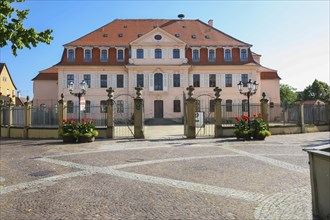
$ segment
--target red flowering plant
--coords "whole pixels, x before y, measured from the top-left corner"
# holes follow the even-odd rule
[[[63,137],[72,137],[77,138],[79,135],[78,126],[78,122],[73,118],[68,118],[66,121],[64,118],[60,135]]]
[[[234,119],[238,122],[234,125],[235,129],[235,132],[234,132],[237,138],[251,139],[250,138],[250,131],[249,127],[248,122],[249,117],[243,114],[241,117],[237,117]]]
[[[272,134],[268,131],[268,127],[267,125],[264,121],[261,114],[257,114],[259,115],[252,115],[254,116],[250,118],[250,127],[249,124],[249,117],[245,115],[243,115],[240,117],[236,117],[235,132],[234,132],[237,138],[243,138],[247,140],[251,139],[251,138],[255,139],[264,140],[265,138],[266,137],[271,135]]]
[[[98,136],[98,132],[94,124],[95,120],[93,120],[89,118],[83,118],[81,122],[79,123],[78,124],[79,136],[88,137],[94,137]]]

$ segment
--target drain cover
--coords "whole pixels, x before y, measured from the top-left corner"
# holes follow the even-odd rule
[[[51,173],[55,172],[56,171],[48,170],[42,170],[44,171],[40,171],[28,174],[31,176],[37,177],[42,176],[46,176],[50,174]]]
[[[144,159],[136,158],[132,158],[125,161],[128,162],[139,162],[144,161]]]

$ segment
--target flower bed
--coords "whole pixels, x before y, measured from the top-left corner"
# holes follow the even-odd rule
[[[94,141],[96,136],[98,136],[98,132],[95,127],[94,123],[95,121],[89,118],[84,118],[79,122],[73,118],[68,118],[67,120],[63,120],[63,125],[61,131],[61,135],[63,139],[63,142],[75,143],[76,142],[92,142]]]
[[[235,127],[235,134],[238,139],[251,140],[251,139],[258,140],[264,140],[266,137],[271,135],[271,134],[268,129],[267,125],[264,121],[261,114],[257,114],[259,115],[254,115],[252,116],[249,121],[249,117],[245,115],[243,115],[240,117],[236,117],[237,124],[236,122]],[[250,120],[250,124],[249,126],[249,122]]]

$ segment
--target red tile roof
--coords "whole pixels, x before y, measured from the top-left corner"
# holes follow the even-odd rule
[[[158,19],[117,19],[102,27],[76,40],[64,45],[65,46],[126,46],[131,42],[138,38],[138,34],[145,34],[158,27],[173,35],[180,34],[179,39],[187,43],[187,46],[243,46],[250,47],[251,45],[236,39],[199,20],[185,20],[187,19],[180,20]],[[193,34],[197,37],[195,39],[191,38]],[[122,33],[122,37],[118,36]]]
[[[270,79],[280,79],[278,80],[282,79],[278,76],[277,72],[261,72],[260,75],[261,80]]]
[[[36,80],[58,80],[58,71],[57,67],[53,66],[51,67],[46,69],[39,72],[39,73],[36,77],[32,79],[33,81]]]

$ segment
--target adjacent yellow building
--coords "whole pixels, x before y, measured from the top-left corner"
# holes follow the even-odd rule
[[[13,103],[15,104],[15,100],[16,92],[17,89],[12,79],[9,71],[8,68],[5,63],[0,63],[0,99],[6,100],[8,97],[12,98]]]

